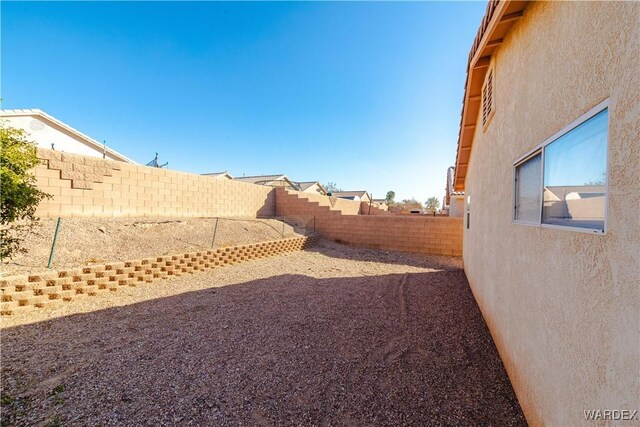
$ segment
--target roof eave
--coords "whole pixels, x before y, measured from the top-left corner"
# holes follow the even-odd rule
[[[521,17],[528,2],[520,0],[507,0],[489,4],[487,11],[491,18],[487,24],[485,15],[478,32],[482,35],[479,41],[475,40],[472,49],[473,56],[469,59],[461,117],[455,167],[454,191],[464,191],[466,175],[474,136],[476,129],[476,122],[480,108],[482,83],[490,64],[491,57],[497,48],[502,44],[504,36],[508,33],[517,20]]]
[[[36,117],[43,119],[56,128],[68,132],[85,141],[86,144],[99,151],[102,150],[118,160],[129,163],[136,164],[136,162],[119,153],[95,140],[87,135],[68,125],[43,111],[39,109],[31,109],[29,110],[21,110],[7,111],[3,116],[10,117],[19,117],[23,116]]]

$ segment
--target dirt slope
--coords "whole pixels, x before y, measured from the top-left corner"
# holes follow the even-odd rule
[[[121,261],[168,254],[211,249],[216,220],[212,218],[181,219],[169,218],[128,218],[124,219],[106,218],[83,219],[77,218],[66,218],[62,221],[53,263],[53,269],[67,268],[114,261]],[[292,226],[275,219],[220,218],[213,247],[221,247],[280,239],[298,234]],[[47,265],[57,219],[43,219],[40,226],[36,227],[26,238],[23,247],[29,252],[17,254],[13,259],[2,262],[0,268],[0,275],[21,274],[45,270]]]

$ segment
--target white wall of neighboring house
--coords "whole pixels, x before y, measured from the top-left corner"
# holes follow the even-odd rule
[[[450,200],[449,215],[451,217],[463,217],[464,213],[464,195],[458,196],[451,196]]]
[[[318,183],[315,183],[304,190],[303,191],[304,193],[308,193],[319,194],[324,195],[325,194],[322,188]]]
[[[57,124],[46,116],[39,116],[38,111],[32,114],[16,115],[9,112],[0,112],[0,119],[10,126],[24,130],[28,135],[28,139],[36,143],[39,148],[52,149],[52,143],[54,150],[64,152],[114,160],[132,162],[131,160],[108,148],[105,154],[101,143],[79,133],[74,132],[62,126]]]

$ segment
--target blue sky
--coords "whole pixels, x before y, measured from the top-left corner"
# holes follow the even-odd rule
[[[284,173],[296,180],[333,181],[346,190],[367,189],[380,199],[390,189],[400,198],[414,197],[423,202],[432,195],[443,197],[447,166],[454,164],[467,55],[485,8],[486,2],[283,2],[235,3],[213,2],[167,2],[35,3],[2,1],[1,79],[2,108],[39,108],[142,164],[152,159],[155,152],[174,169],[198,173],[226,170],[237,176],[276,173]]]

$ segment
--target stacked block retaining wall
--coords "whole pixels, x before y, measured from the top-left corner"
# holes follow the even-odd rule
[[[462,218],[436,217],[424,215],[408,216],[392,215],[344,215],[316,201],[311,201],[299,193],[277,188],[276,193],[277,215],[297,218],[304,223],[314,222],[315,231],[328,239],[355,246],[379,249],[429,254],[462,256]]]
[[[319,237],[315,235],[217,249],[213,250],[148,258],[123,262],[117,262],[59,271],[49,271],[39,274],[12,276],[0,279],[1,300],[0,305],[0,314],[9,315],[22,311],[65,303],[96,295],[102,292],[112,292],[124,287],[154,282],[167,277],[208,270],[249,260],[277,255],[288,252],[304,249],[318,242]]]
[[[54,197],[41,202],[37,214],[42,217],[106,217],[149,216],[160,217],[167,216],[188,217],[235,216],[242,217],[273,216],[275,212],[275,194],[273,188],[248,183],[114,161],[42,149],[38,149],[38,155],[44,162],[34,169],[38,187]]]

